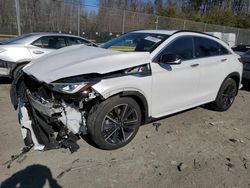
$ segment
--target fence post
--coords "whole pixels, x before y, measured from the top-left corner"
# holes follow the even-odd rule
[[[77,31],[79,37],[80,35],[80,19],[81,7],[81,3],[79,0],[78,10],[77,23]]]
[[[122,34],[126,33],[125,32],[125,20],[126,14],[126,10],[124,8],[123,12],[122,23]]]
[[[184,20],[183,26],[183,30],[185,30],[186,26],[186,20]]]
[[[156,31],[158,29],[159,17],[158,15],[155,22],[156,26]]]
[[[238,44],[239,34],[240,34],[240,30],[239,27],[237,32],[236,39],[236,44]]]
[[[18,35],[21,35],[21,31],[20,20],[20,4],[19,0],[15,0],[16,14],[16,19],[18,31]]]
[[[207,28],[207,23],[205,23],[204,28],[204,32],[206,32]]]

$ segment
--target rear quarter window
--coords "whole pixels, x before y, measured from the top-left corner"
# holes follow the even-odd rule
[[[196,58],[209,57],[221,55],[231,54],[230,53],[226,47],[225,47],[219,43],[211,39],[203,37],[194,37],[195,52],[195,56]]]

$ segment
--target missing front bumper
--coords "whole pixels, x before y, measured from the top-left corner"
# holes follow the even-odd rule
[[[54,93],[47,87],[33,78],[21,75],[13,81],[11,89],[11,100],[14,107],[19,110],[19,119],[25,144],[28,145],[34,145],[34,149],[39,150],[46,150],[60,148],[60,147],[69,148],[71,152],[76,151],[79,147],[76,142],[80,137],[80,135],[87,134],[86,118],[89,105],[85,106],[84,99],[85,101],[84,95],[79,95],[78,99],[76,95],[72,96],[66,96],[56,93]]]
[[[39,99],[34,96],[27,89],[27,96],[28,102],[25,103],[19,100],[19,120],[22,127],[22,132],[25,143],[27,145],[33,144],[35,150],[47,150],[61,148],[69,148],[71,152],[76,152],[79,148],[78,144],[76,143],[79,138],[79,134],[86,134],[87,131],[83,125],[85,121],[80,112],[75,109],[69,105],[63,104],[59,105],[52,102],[45,101],[45,99],[42,103]],[[29,141],[32,140],[32,142]]]

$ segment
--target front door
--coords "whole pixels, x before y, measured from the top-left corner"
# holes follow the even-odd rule
[[[182,61],[181,64],[177,64],[173,65],[169,64],[165,64],[158,62],[154,62],[151,64],[153,80],[152,93],[152,116],[156,118],[189,108],[193,106],[198,103],[197,98],[199,96],[198,91],[200,75],[199,65],[197,61],[193,60],[194,54],[193,44],[193,40],[192,36],[186,36],[184,37],[179,37],[168,44],[165,49],[161,52],[159,56],[163,55],[165,53],[174,53],[181,57]]]

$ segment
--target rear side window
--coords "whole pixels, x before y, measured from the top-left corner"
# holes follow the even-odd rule
[[[37,40],[31,44],[34,46],[36,46],[42,48],[54,49],[58,49],[66,46],[66,42],[64,37],[47,36],[46,37],[42,37]]]
[[[176,54],[180,56],[182,60],[188,60],[193,58],[194,51],[193,46],[193,40],[191,36],[184,36],[186,37],[182,37],[178,38],[172,42],[165,48],[161,54],[162,55],[168,53],[172,53]]]
[[[70,46],[71,45],[84,44],[84,41],[77,38],[72,37],[68,37],[68,45]]]
[[[219,44],[220,48],[220,55],[222,55],[231,54],[231,52],[230,52],[223,46]]]
[[[227,49],[217,42],[213,40],[207,38],[201,37],[194,37],[195,51],[195,57],[197,58],[208,57],[221,55],[225,55],[230,53]]]

